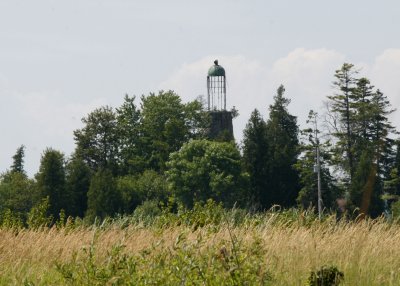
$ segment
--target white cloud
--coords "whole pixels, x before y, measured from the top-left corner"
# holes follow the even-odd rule
[[[312,50],[296,49],[285,57],[278,60],[270,67],[256,60],[247,58],[241,55],[233,56],[206,57],[195,62],[182,65],[171,77],[161,84],[161,88],[173,89],[186,100],[192,100],[199,94],[206,94],[206,76],[208,68],[212,65],[214,59],[218,58],[221,65],[225,68],[227,77],[227,107],[236,106],[241,116],[234,121],[235,137],[240,141],[242,137],[242,131],[252,111],[256,107],[267,117],[268,107],[273,101],[273,95],[280,84],[285,84],[287,97],[293,99],[289,109],[293,114],[299,116],[299,123],[303,123],[310,108],[318,109],[322,103],[322,99],[331,92],[331,84],[333,72],[343,62],[345,57],[339,53],[331,50],[321,49]]]
[[[400,49],[387,49],[381,54],[377,57],[373,65],[370,69],[369,73],[371,78],[372,83],[378,88],[386,95],[387,95],[394,108],[400,109]],[[400,110],[399,110],[393,114],[392,119],[396,126],[400,127]]]
[[[18,146],[22,144],[26,145],[25,167],[29,175],[33,175],[37,171],[42,151],[47,147],[52,147],[61,151],[68,155],[74,150],[73,134],[73,130],[82,127],[81,118],[95,108],[105,104],[104,100],[100,99],[87,103],[80,103],[64,102],[66,97],[55,92],[36,92],[22,93],[11,89],[3,84],[0,88],[0,110],[3,119],[0,123],[2,138],[0,142],[1,155],[0,162],[0,170],[4,171],[11,165],[12,161],[11,157],[15,152]]]
[[[282,83],[286,89],[286,96],[292,100],[289,108],[290,112],[298,117],[298,123],[304,126],[308,113],[310,109],[323,112],[321,108],[327,95],[333,94],[332,84],[335,71],[346,61],[351,62],[341,53],[334,50],[324,49],[317,49],[307,50],[302,47],[294,50],[284,57],[277,60],[270,66],[253,59],[249,59],[242,55],[232,56],[222,56],[206,57],[192,63],[185,63],[159,86],[165,89],[173,89],[186,100],[194,100],[198,94],[206,95],[206,76],[208,68],[212,65],[214,59],[218,58],[221,65],[225,68],[227,76],[227,107],[235,106],[239,109],[240,117],[234,121],[235,136],[239,142],[242,138],[242,132],[253,109],[258,108],[266,118],[268,114],[268,106],[272,103],[277,87]],[[362,62],[354,65],[360,69],[360,76],[367,76],[375,86],[383,91],[389,98],[394,108],[400,108],[400,49],[388,49],[378,56],[372,64]],[[400,110],[391,117],[395,126],[400,126]]]

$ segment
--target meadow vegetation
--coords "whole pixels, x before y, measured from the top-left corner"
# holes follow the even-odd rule
[[[343,274],[343,280],[339,285],[397,285],[400,280],[400,225],[396,222],[389,222],[383,219],[368,219],[357,221],[336,220],[334,215],[326,215],[320,222],[312,211],[286,210],[275,209],[264,213],[252,214],[240,209],[225,209],[211,200],[204,205],[197,204],[190,210],[182,207],[173,212],[166,207],[160,208],[150,202],[138,208],[133,215],[99,221],[89,225],[82,220],[69,218],[50,227],[28,228],[3,224],[0,230],[0,253],[1,257],[0,278],[1,285],[324,285],[310,282],[311,277],[321,273],[321,269],[335,268]]]

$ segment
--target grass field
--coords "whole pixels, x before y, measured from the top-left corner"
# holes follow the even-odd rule
[[[38,230],[4,228],[0,230],[0,285],[306,285],[310,272],[326,265],[333,265],[344,273],[344,281],[339,285],[400,285],[400,225],[382,220],[366,220],[359,222],[336,222],[335,217],[327,217],[321,222],[310,216],[301,213],[286,215],[279,212],[256,215],[235,215],[230,211],[221,215],[221,210],[204,212],[199,211],[178,218],[157,218],[151,221],[123,218],[97,225],[87,226],[72,224],[61,227],[45,228]]]

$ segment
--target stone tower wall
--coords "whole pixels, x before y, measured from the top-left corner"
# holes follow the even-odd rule
[[[226,141],[229,141],[234,140],[233,130],[232,117],[232,113],[228,111],[211,111],[210,114],[211,120],[211,124],[209,134],[210,139]]]

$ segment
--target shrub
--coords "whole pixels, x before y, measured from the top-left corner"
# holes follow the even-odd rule
[[[124,246],[119,244],[113,247],[107,254],[105,258],[100,258],[96,251],[96,241],[91,246],[83,250],[83,255],[75,254],[70,262],[58,263],[56,267],[67,285],[216,285],[271,285],[271,274],[266,269],[263,262],[264,253],[260,240],[255,239],[253,243],[247,246],[238,243],[234,237],[231,242],[227,241],[204,248],[203,236],[199,236],[195,241],[191,242],[186,238],[185,232],[179,234],[172,247],[167,247],[161,243],[143,250],[138,254],[128,255],[124,250]]]
[[[51,225],[54,218],[50,215],[48,215],[49,209],[50,208],[49,197],[45,197],[47,198],[42,199],[41,203],[40,203],[36,206],[32,208],[28,214],[27,223],[29,228],[34,229],[38,229],[42,227],[47,227]]]
[[[0,219],[0,223],[1,227],[11,229],[19,229],[23,227],[23,221],[20,215],[13,212],[9,209],[6,209],[1,215]]]
[[[343,281],[344,277],[344,273],[338,270],[337,267],[333,266],[324,266],[319,269],[320,270],[314,271],[312,271],[308,280],[308,286],[337,286]]]
[[[136,208],[133,214],[133,218],[135,222],[141,222],[145,224],[143,225],[149,225],[154,221],[156,217],[161,215],[162,212],[159,206],[159,205],[158,201],[151,200],[143,202],[140,206]]]

